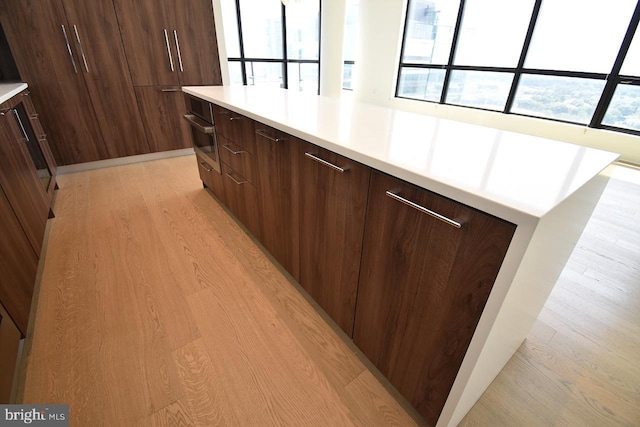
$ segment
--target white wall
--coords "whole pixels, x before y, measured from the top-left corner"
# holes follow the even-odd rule
[[[359,35],[352,94],[341,90],[345,0],[322,0],[321,80],[321,95],[334,97],[351,96],[361,101],[398,109],[534,135],[617,152],[621,154],[621,159],[633,163],[640,164],[640,137],[614,132],[544,120],[459,107],[395,98],[394,94],[407,0],[360,0]],[[220,7],[220,0],[213,0],[224,85],[228,83],[228,74]]]

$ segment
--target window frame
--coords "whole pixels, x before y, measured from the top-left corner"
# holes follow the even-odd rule
[[[425,64],[403,63],[409,19],[410,4],[412,0],[408,0],[403,32],[399,63],[396,81],[395,98],[439,104],[443,104],[513,115],[538,118],[572,124],[585,125],[592,128],[603,129],[636,135],[640,135],[640,131],[608,125],[602,123],[612,98],[618,85],[625,84],[640,85],[640,76],[632,76],[620,75],[620,71],[640,21],[640,1],[636,5],[610,73],[586,72],[525,68],[524,64],[531,42],[543,0],[535,0],[526,34],[518,62],[515,67],[498,67],[457,65],[453,64],[465,8],[466,0],[460,0],[455,27],[447,64]],[[543,75],[579,78],[586,78],[605,81],[604,87],[591,119],[588,123],[577,122],[513,112],[512,110],[520,80],[523,74]],[[457,104],[446,101],[452,71],[481,71],[511,73],[514,75],[509,93],[504,106],[503,110],[496,110]],[[400,94],[400,84],[402,71],[413,68],[445,70],[443,87],[439,101],[434,101],[409,97]]]
[[[318,47],[317,60],[305,59],[292,59],[288,58],[287,43],[287,39],[286,6],[280,1],[281,13],[282,47],[283,50],[282,59],[249,57],[245,56],[240,5],[241,0],[235,0],[236,17],[240,57],[227,57],[227,61],[240,63],[242,78],[242,85],[248,86],[247,69],[247,63],[280,63],[282,66],[283,89],[289,89],[289,79],[288,64],[316,64],[318,69],[317,95],[320,94],[321,47],[322,5],[322,0],[318,0],[319,9],[318,16]]]

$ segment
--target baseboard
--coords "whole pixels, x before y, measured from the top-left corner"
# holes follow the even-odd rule
[[[135,163],[157,160],[194,154],[193,148],[189,148],[185,149],[182,149],[130,156],[76,164],[61,166],[57,167],[57,174],[62,175],[66,174],[86,171],[96,169],[118,166]]]

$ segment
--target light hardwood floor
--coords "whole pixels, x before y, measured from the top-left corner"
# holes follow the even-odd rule
[[[358,357],[357,350],[334,330],[206,191],[202,190],[193,156],[188,156],[60,176],[54,218],[51,222],[34,323],[26,347],[20,395],[24,403],[70,403],[72,426],[129,426],[400,425],[415,425],[411,410],[404,410]],[[640,184],[616,180],[610,185],[566,271],[527,340],[460,425],[640,425],[639,309],[640,305]]]

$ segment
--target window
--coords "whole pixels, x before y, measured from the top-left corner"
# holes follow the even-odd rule
[[[640,3],[635,0],[611,0],[605,4],[601,2],[577,0],[411,0],[408,5],[396,92],[397,97],[462,106],[550,119],[640,134],[640,34],[634,37],[640,16]]]
[[[291,2],[286,6],[279,0],[221,0],[226,46],[231,84],[238,84],[277,87],[319,93],[320,21],[320,0],[305,0],[298,2]]]
[[[343,77],[342,88],[346,90],[353,90],[352,81],[355,65],[355,53],[357,44],[358,32],[358,24],[359,0],[346,0],[345,17],[345,21],[343,43]]]

